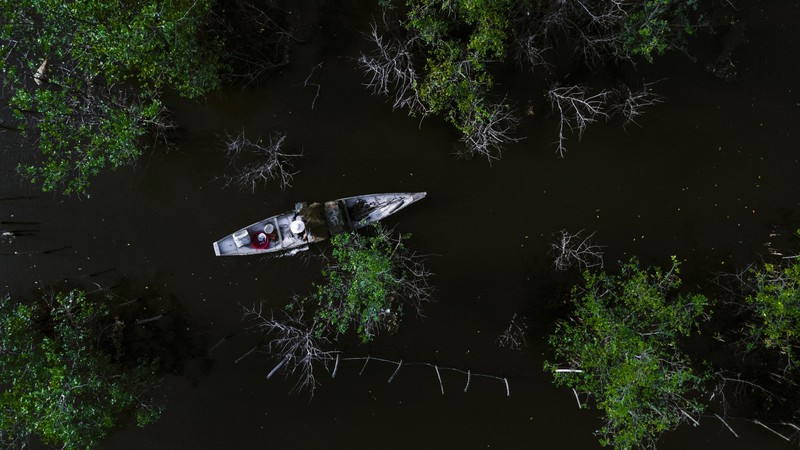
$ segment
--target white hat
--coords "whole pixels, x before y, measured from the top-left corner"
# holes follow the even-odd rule
[[[291,232],[295,234],[299,234],[303,232],[305,229],[305,225],[302,221],[298,220],[294,220],[296,221],[291,222],[290,227]]]
[[[274,227],[273,224],[269,223],[267,223],[264,228],[265,233],[270,234],[274,231]]]

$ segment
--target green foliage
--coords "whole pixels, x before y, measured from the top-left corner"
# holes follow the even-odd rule
[[[333,248],[333,262],[322,271],[327,283],[318,286],[313,300],[318,306],[316,316],[321,326],[329,326],[339,333],[345,333],[352,324],[363,342],[368,342],[372,340],[377,330],[392,316],[400,313],[400,305],[396,300],[402,268],[395,256],[403,253],[403,242],[392,242],[380,225],[375,225],[375,235],[365,236],[354,232],[335,235],[332,240]]]
[[[32,182],[40,184],[45,192],[62,188],[64,193],[86,193],[92,177],[108,166],[115,168],[134,162],[141,154],[140,141],[146,130],[144,123],[159,121],[162,108],[158,99],[150,100],[150,104],[131,103],[122,107],[117,96],[106,99],[96,99],[92,105],[87,105],[67,90],[35,90],[32,95],[26,91],[17,91],[11,101],[16,118],[25,123],[26,115],[23,111],[37,111],[37,126],[39,150],[42,158],[40,164],[20,166],[21,173]],[[85,120],[85,116],[92,116],[91,120]]]
[[[760,268],[750,269],[749,274],[754,280],[755,292],[745,298],[745,302],[753,314],[753,318],[749,324],[749,333],[752,340],[748,346],[748,350],[763,348],[777,350],[786,358],[790,367],[796,367],[800,342],[800,261],[796,259],[784,265],[765,264]]]
[[[590,70],[614,62],[628,61],[639,57],[652,61],[653,56],[672,48],[685,48],[686,36],[693,34],[699,23],[697,0],[647,0],[639,2],[610,2],[602,0],[590,0],[578,2],[553,1],[469,0],[406,0],[400,38],[387,40],[373,32],[372,38],[379,49],[371,56],[364,56],[359,60],[364,70],[372,79],[367,85],[377,93],[386,94],[393,90],[396,107],[408,107],[410,114],[440,114],[458,130],[464,145],[461,154],[469,157],[479,154],[491,160],[497,158],[503,145],[517,140],[512,135],[520,120],[506,100],[492,94],[494,87],[493,66],[505,67],[509,56],[515,57],[520,67],[548,67],[547,73],[566,76],[573,68],[572,54]],[[562,121],[576,120],[559,107]],[[640,97],[636,97],[643,107],[649,104]],[[630,109],[618,109],[624,117]],[[556,65],[565,64],[561,70]]]
[[[691,370],[689,358],[678,348],[678,339],[689,334],[704,312],[708,300],[701,295],[682,296],[673,294],[680,285],[678,261],[673,257],[670,271],[640,268],[635,258],[623,266],[620,275],[584,272],[584,286],[572,290],[571,299],[575,309],[571,322],[561,322],[549,340],[557,362],[545,362],[545,368],[552,372],[555,384],[564,385],[594,397],[597,406],[604,414],[604,426],[598,431],[603,445],[612,445],[619,450],[652,446],[660,433],[673,428],[704,409],[703,404],[691,398],[690,394],[699,388],[705,377]]]
[[[37,143],[44,159],[34,164],[20,167],[21,172],[46,191],[62,188],[65,193],[86,193],[90,178],[107,166],[115,167],[133,162],[141,152],[141,136],[161,122],[160,90],[173,88],[182,96],[195,97],[217,87],[220,67],[218,39],[202,34],[210,11],[212,0],[137,1],[81,0],[66,1],[38,0],[0,0],[0,53],[3,57],[0,66],[8,103],[24,131]],[[44,71],[35,77],[37,71],[44,63]]]
[[[646,0],[641,10],[637,10],[628,16],[622,35],[624,49],[628,54],[641,56],[651,62],[654,54],[662,55],[669,48],[683,47],[685,41],[685,37],[694,33],[699,19],[695,18],[698,7],[697,0]]]
[[[408,28],[417,31],[424,40],[435,48],[444,43],[461,43],[470,58],[477,62],[489,57],[502,58],[505,50],[506,31],[510,23],[506,16],[513,2],[508,0],[408,0]],[[459,33],[464,38],[458,38]]]
[[[426,60],[425,73],[418,86],[420,100],[434,113],[441,113],[466,136],[474,133],[477,127],[488,122],[490,114],[487,109],[485,97],[492,84],[492,78],[485,65],[492,59],[501,60],[505,56],[507,33],[510,22],[507,15],[513,2],[509,0],[492,1],[488,0],[409,0],[407,4],[409,11],[406,26],[411,32],[420,36],[426,47]]]
[[[153,383],[151,368],[146,363],[123,371],[120,341],[124,324],[112,315],[106,306],[89,301],[83,291],[73,291],[65,294],[60,293],[29,305],[13,303],[10,297],[0,297],[0,441],[5,448],[23,447],[30,437],[36,436],[46,443],[72,449],[92,449],[111,429],[124,423],[134,413],[139,424],[144,425],[158,419],[159,411],[139,398]]]

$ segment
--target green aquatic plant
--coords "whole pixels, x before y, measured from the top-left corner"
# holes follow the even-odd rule
[[[365,235],[354,232],[335,235],[332,240],[333,250],[332,258],[323,270],[325,282],[316,286],[316,292],[307,300],[316,305],[315,318],[320,330],[332,329],[337,334],[345,333],[351,326],[363,342],[370,342],[380,329],[395,329],[406,305],[418,310],[422,303],[429,299],[431,291],[428,281],[429,273],[420,259],[406,248],[404,242],[409,236],[392,237],[391,231],[376,223],[372,228],[373,234]]]
[[[778,351],[785,360],[787,369],[796,369],[800,350],[800,261],[796,258],[791,258],[782,264],[765,263],[761,266],[749,269],[745,274],[753,288],[753,292],[745,297],[744,304],[750,315],[746,328],[749,339],[746,347],[748,351],[763,349]]]
[[[142,360],[135,364],[131,361],[126,362],[121,343],[124,325],[104,304],[90,301],[82,290],[46,296],[30,304],[16,303],[8,296],[0,297],[0,442],[4,448],[23,448],[33,436],[49,444],[71,449],[91,449],[114,428],[126,424],[133,416],[139,425],[151,424],[161,412],[145,394],[156,384],[152,365]]]
[[[143,146],[142,138],[146,133],[166,127],[160,96],[161,90],[172,89],[182,96],[194,98],[218,87],[221,66],[219,40],[208,33],[206,27],[212,4],[212,0],[157,2],[117,2],[104,0],[69,1],[0,0],[0,71],[6,106],[10,108],[20,130],[40,152],[34,162],[22,164],[19,169],[22,175],[46,191],[61,190],[65,193],[87,194],[91,179],[107,167],[115,168],[135,161],[141,154]]]
[[[551,372],[556,384],[569,387],[594,399],[594,404],[603,414],[603,427],[597,432],[603,445],[610,445],[617,449],[652,447],[659,435],[684,423],[697,423],[695,418],[706,406],[695,398],[706,378],[705,374],[696,372],[689,357],[680,350],[679,339],[689,335],[704,315],[708,301],[703,295],[678,295],[676,291],[680,285],[678,261],[673,257],[671,267],[666,271],[656,268],[642,268],[635,258],[623,265],[619,275],[586,271],[582,285],[572,288],[571,301],[574,308],[570,320],[559,322],[549,341],[555,360],[545,362],[545,369]]]

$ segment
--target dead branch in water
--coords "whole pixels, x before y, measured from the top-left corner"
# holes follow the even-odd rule
[[[362,375],[368,362],[373,361],[391,364],[396,366],[395,370],[386,382],[391,383],[396,377],[401,367],[421,366],[433,368],[436,375],[439,386],[439,392],[444,396],[444,383],[441,374],[444,371],[456,372],[466,376],[466,384],[463,392],[467,392],[474,377],[479,377],[498,380],[503,382],[507,397],[510,396],[510,386],[507,378],[500,376],[475,373],[470,370],[464,370],[451,367],[442,367],[437,364],[422,362],[407,362],[401,359],[399,361],[395,360],[376,357],[369,355],[365,357],[339,357],[337,354],[337,361],[365,361],[358,375]]]
[[[414,40],[408,41],[402,41],[396,37],[384,37],[378,33],[377,23],[373,23],[368,38],[375,46],[374,52],[367,54],[362,53],[358,59],[358,65],[369,79],[364,85],[374,94],[393,98],[393,109],[407,108],[410,115],[427,115],[427,109],[420,99],[416,87],[419,81],[419,75],[414,64],[413,51],[409,48],[414,44]]]
[[[643,114],[645,109],[663,101],[663,98],[653,91],[652,87],[656,82],[650,83],[645,83],[638,89],[634,90],[627,86],[623,86],[615,90],[611,97],[611,104],[608,109],[611,114],[618,115],[623,118],[623,128],[631,124],[637,124],[636,119]]]
[[[254,142],[246,137],[244,131],[235,136],[226,134],[226,153],[232,166],[236,168],[237,174],[232,176],[226,176],[226,186],[235,185],[242,189],[247,188],[254,192],[258,185],[276,183],[283,190],[291,185],[293,178],[298,172],[293,170],[294,160],[303,154],[283,151],[286,134],[279,132],[273,132],[265,143],[261,138]]]
[[[312,86],[316,87],[316,91],[314,99],[312,101],[311,108],[313,111],[316,101],[320,94],[321,88],[321,84],[314,82],[310,81],[317,69],[319,69],[321,74],[322,68],[324,63],[320,61],[320,63],[314,66],[308,76],[304,82],[304,87]]]
[[[756,419],[755,418],[752,422],[763,427],[764,428],[776,435],[787,441],[787,442],[792,440],[791,439],[783,434],[770,427]]]
[[[583,85],[565,86],[553,85],[547,93],[553,111],[557,113],[559,118],[559,135],[557,143],[557,152],[560,157],[564,157],[567,150],[565,144],[566,138],[564,129],[568,129],[573,133],[577,135],[580,141],[587,125],[595,122],[599,119],[609,117],[605,110],[606,103],[609,92],[605,90],[595,94],[590,94],[587,88]]]
[[[596,267],[603,267],[603,256],[602,247],[592,243],[592,239],[594,232],[585,237],[582,236],[583,230],[581,230],[576,233],[570,233],[566,230],[562,230],[557,233],[556,241],[552,243],[550,253],[554,258],[554,264],[557,270],[561,271],[565,271],[577,264],[581,270]]]
[[[298,306],[291,315],[287,314],[281,319],[276,319],[272,313],[268,315],[263,313],[263,303],[249,308],[244,308],[244,318],[252,322],[251,326],[272,339],[267,339],[267,351],[279,359],[279,363],[271,370],[267,377],[268,379],[285,367],[289,374],[298,374],[298,379],[293,389],[297,391],[306,390],[311,391],[312,397],[318,383],[316,377],[315,367],[321,364],[325,368],[333,360],[337,352],[323,349],[330,342],[327,338],[316,332],[315,323],[306,323],[302,307]]]
[[[501,150],[507,144],[521,140],[512,136],[519,124],[519,119],[504,100],[501,102],[487,105],[488,117],[482,114],[469,117],[467,123],[472,132],[464,136],[461,140],[464,144],[464,156],[471,158],[477,155],[484,157],[490,162],[499,159]]]
[[[496,340],[498,346],[502,348],[508,348],[514,350],[519,350],[527,346],[526,335],[527,325],[524,321],[518,314],[514,313],[506,329],[500,334]]]
[[[714,413],[714,416],[720,420],[725,426],[734,436],[738,438],[739,436],[727,422],[720,416],[716,413]]]

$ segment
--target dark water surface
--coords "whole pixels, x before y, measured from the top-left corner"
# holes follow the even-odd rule
[[[798,180],[800,105],[797,57],[800,47],[794,28],[800,18],[797,1],[742,4],[743,44],[738,33],[703,38],[696,47],[697,62],[682,55],[669,55],[631,75],[651,80],[663,78],[657,89],[668,98],[625,131],[619,123],[591,125],[581,143],[571,138],[566,160],[555,157],[556,124],[541,101],[541,87],[511,76],[501,84],[516,99],[532,98],[536,116],[526,118],[519,133],[527,139],[508,148],[500,162],[460,161],[453,157],[454,132],[435,118],[420,124],[364,91],[354,58],[364,45],[355,32],[368,29],[368,16],[346,2],[334,7],[305,7],[296,13],[314,23],[300,30],[307,42],[294,49],[293,64],[255,89],[209,98],[205,104],[176,103],[173,117],[182,126],[176,149],[146,155],[135,167],[100,176],[89,200],[39,194],[12,178],[17,155],[10,134],[3,135],[0,214],[4,229],[21,227],[39,233],[0,244],[1,294],[30,295],[38,282],[48,284],[64,278],[110,286],[121,283],[136,297],[148,292],[164,300],[150,308],[186,320],[182,328],[194,351],[212,354],[190,358],[182,374],[168,377],[160,391],[168,398],[164,415],[155,425],[118,431],[106,443],[107,449],[341,449],[480,448],[585,449],[600,448],[591,432],[599,426],[595,411],[579,411],[570,390],[555,388],[541,368],[554,319],[562,315],[568,276],[554,273],[546,250],[559,229],[596,231],[609,264],[636,254],[647,264],[666,264],[673,254],[686,261],[683,268],[691,289],[700,290],[714,272],[734,270],[767,254],[766,241],[789,248],[791,231],[800,225]],[[498,379],[474,379],[464,394],[465,376],[443,371],[444,397],[432,367],[407,367],[388,385],[394,366],[371,361],[360,376],[362,362],[343,362],[335,380],[324,375],[314,398],[288,392],[294,380],[264,379],[274,362],[259,354],[234,362],[260,340],[241,326],[241,306],[263,300],[279,309],[293,292],[306,292],[319,275],[319,262],[305,258],[216,258],[210,242],[244,225],[289,208],[298,200],[325,200],[363,193],[425,190],[429,197],[387,220],[400,231],[413,233],[410,246],[428,255],[437,291],[424,319],[407,316],[397,335],[379,337],[371,346],[344,343],[345,354],[431,363],[508,378],[511,397]],[[292,189],[262,188],[253,193],[224,189],[219,178],[226,166],[219,134],[243,128],[251,138],[277,130],[287,132],[289,145],[304,151]],[[696,428],[684,427],[663,437],[659,449],[751,449],[790,448],[782,439],[749,422],[732,420],[738,440],[710,415]],[[515,312],[530,318],[529,345],[523,352],[498,349],[494,341]],[[730,43],[738,77],[726,83],[704,68]],[[312,111],[316,88],[302,85],[316,64],[324,64],[312,79],[322,86]]]

